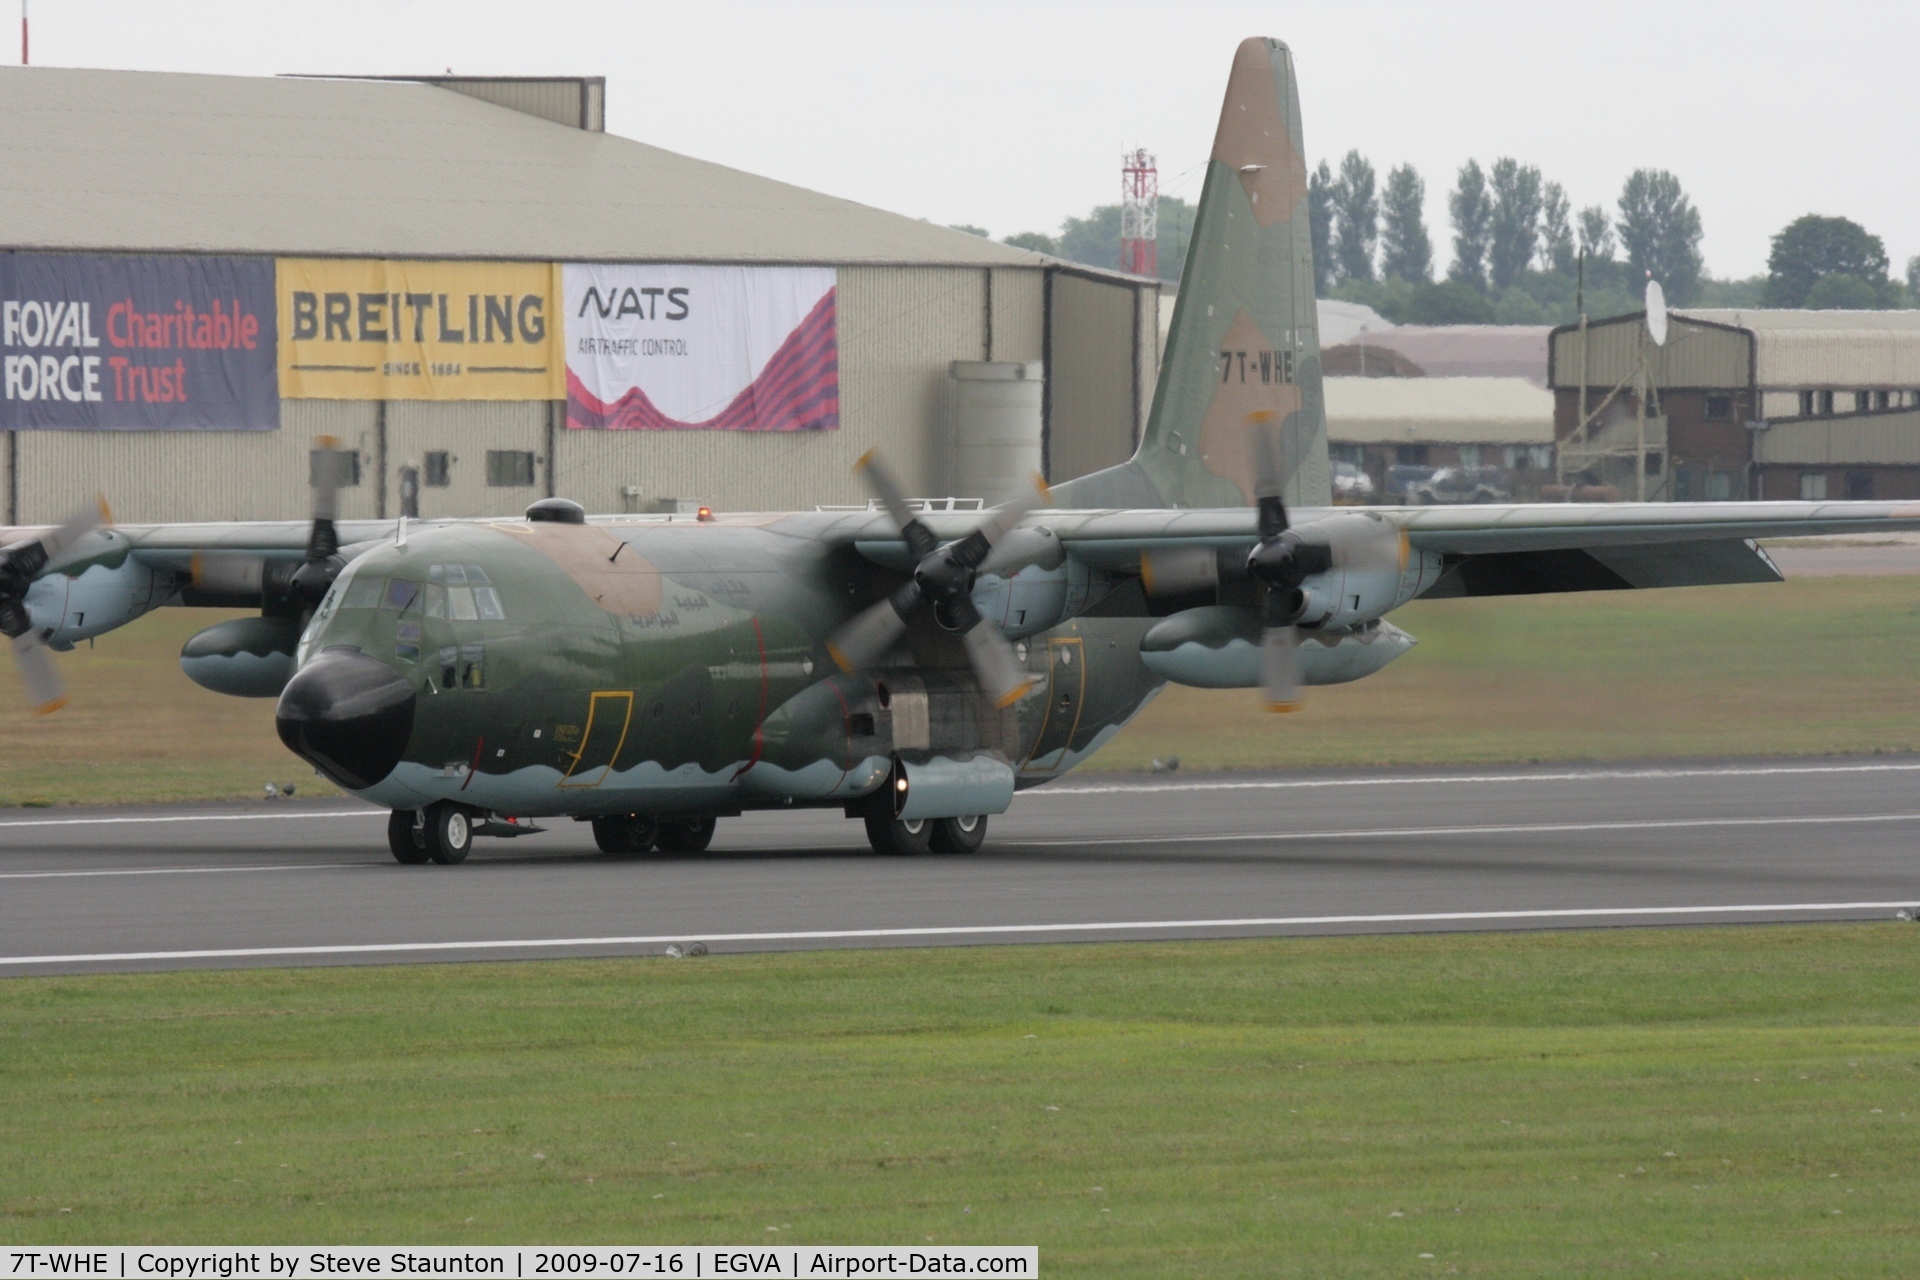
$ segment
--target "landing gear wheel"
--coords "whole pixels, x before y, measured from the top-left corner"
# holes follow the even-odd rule
[[[472,826],[468,810],[463,806],[449,802],[439,802],[426,810],[426,839],[430,856],[436,864],[453,865],[463,862],[471,851],[472,841]]]
[[[867,835],[874,850],[883,855],[904,856],[923,854],[929,850],[935,824],[927,819],[905,820],[882,817],[868,816],[865,820]]]
[[[389,818],[388,835],[390,849],[397,862],[409,865],[418,865],[429,861],[429,851],[424,817],[419,810],[394,810]]]
[[[670,853],[695,854],[707,849],[715,833],[716,818],[709,816],[700,818],[666,819],[660,821],[656,843],[661,851]]]
[[[983,814],[934,820],[931,824],[930,848],[934,852],[944,854],[972,854],[983,845],[987,827],[987,817]]]
[[[597,817],[591,823],[596,844],[602,852],[619,855],[634,855],[646,853],[653,848],[659,829],[654,819],[646,815],[626,814]]]

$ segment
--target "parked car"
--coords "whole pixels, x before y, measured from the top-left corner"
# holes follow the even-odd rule
[[[1344,461],[1332,462],[1331,471],[1332,497],[1336,503],[1368,503],[1375,497],[1375,486],[1371,477],[1358,464]]]
[[[1421,464],[1409,464],[1395,463],[1388,466],[1386,481],[1386,499],[1391,502],[1411,503],[1418,500],[1412,495],[1418,487],[1428,482],[1436,473],[1436,468]]]
[[[1427,481],[1410,488],[1409,502],[1424,505],[1508,502],[1512,497],[1511,477],[1502,468],[1488,466],[1453,466],[1440,468]]]

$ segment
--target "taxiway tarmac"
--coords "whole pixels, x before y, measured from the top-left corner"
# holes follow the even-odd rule
[[[1920,900],[1920,757],[1648,765],[1153,777],[1084,775],[1020,796],[973,857],[882,858],[867,851],[860,826],[832,812],[773,812],[722,820],[712,851],[699,857],[624,859],[598,854],[585,825],[557,820],[540,836],[480,842],[464,866],[400,867],[385,853],[384,813],[341,800],[177,809],[18,811],[0,820],[0,974],[657,953],[673,942],[729,950],[1406,930],[1890,917]]]

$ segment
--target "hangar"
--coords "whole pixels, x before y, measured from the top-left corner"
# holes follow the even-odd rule
[[[20,342],[44,338],[56,299],[9,329],[4,489],[8,524],[52,520],[101,489],[124,521],[294,518],[308,510],[308,450],[315,435],[338,436],[356,456],[356,483],[341,495],[344,516],[399,515],[405,477],[423,517],[514,512],[541,495],[569,496],[600,512],[670,509],[691,501],[739,511],[865,501],[850,467],[877,445],[914,492],[942,496],[980,485],[970,432],[1030,428],[1045,471],[1058,482],[1130,456],[1157,376],[1157,282],[1079,266],[605,133],[605,82],[597,78],[265,78],[38,68],[0,68],[1,259],[21,281],[53,261],[111,266],[131,255],[269,273],[279,345],[276,407],[229,421],[202,403],[190,430],[152,427],[165,369],[133,369],[121,355],[37,356]],[[524,362],[531,335],[559,334],[562,280],[623,266],[827,271],[835,304],[833,345],[809,367],[836,380],[837,411],[793,429],[629,429],[569,408],[570,385]],[[338,362],[299,356],[298,342],[398,340],[410,326],[416,338],[505,342],[491,365],[363,354]],[[146,403],[142,423],[83,421],[87,398],[122,394]],[[26,393],[75,401],[74,421],[28,422]],[[129,331],[104,332],[107,294],[76,332],[110,347]],[[1025,399],[965,394],[981,378],[1028,384]],[[216,298],[172,303],[189,322],[226,316]],[[7,301],[39,308],[39,296],[18,284]],[[986,403],[983,429],[968,404]]]

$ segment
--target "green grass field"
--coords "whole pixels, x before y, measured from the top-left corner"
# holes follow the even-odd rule
[[[1188,769],[1737,755],[1860,753],[1920,750],[1920,578],[1804,578],[1769,586],[1414,603],[1393,616],[1422,643],[1382,673],[1356,684],[1309,690],[1307,709],[1287,718],[1264,713],[1254,692],[1170,688],[1090,764],[1093,769],[1141,769],[1158,756],[1178,755]],[[259,795],[264,782],[292,780],[320,794],[332,790],[282,748],[273,731],[271,701],[227,698],[193,686],[177,668],[178,648],[190,634],[227,614],[164,610],[59,660],[74,687],[73,705],[45,721],[28,718],[13,680],[0,680],[0,804],[124,802]]]
[[[1098,1276],[1914,1276],[1920,1265],[1920,928],[1870,925],[956,949],[10,980],[0,985],[0,1237],[11,1242],[594,1242],[1039,1243],[1047,1274]]]

